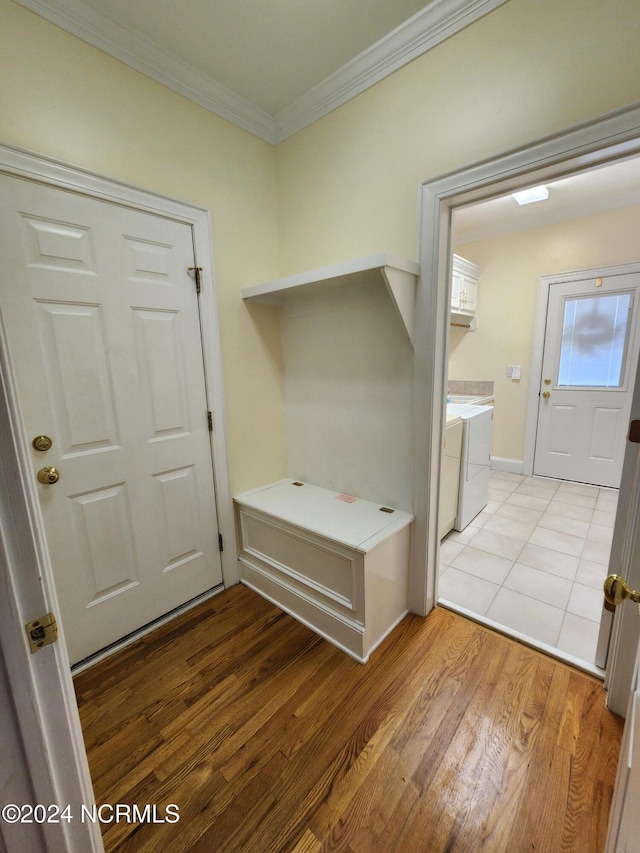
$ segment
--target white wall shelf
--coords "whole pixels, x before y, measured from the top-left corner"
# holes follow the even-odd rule
[[[289,297],[327,287],[342,285],[351,282],[358,283],[371,278],[371,273],[377,271],[381,277],[391,298],[393,305],[411,343],[413,343],[414,319],[416,289],[420,268],[418,263],[387,253],[380,253],[375,255],[297,274],[241,289],[244,301],[280,304]]]

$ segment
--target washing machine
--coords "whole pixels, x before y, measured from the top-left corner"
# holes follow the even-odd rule
[[[463,405],[457,404],[454,411],[461,416],[463,423],[463,429],[457,515],[453,529],[462,531],[486,505],[488,501],[489,475],[493,425],[493,406],[483,405]],[[447,410],[453,410],[453,404]]]

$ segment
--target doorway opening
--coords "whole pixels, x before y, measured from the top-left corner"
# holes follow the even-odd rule
[[[440,542],[438,602],[498,628],[594,674],[603,676],[610,620],[606,619],[599,647],[603,583],[608,570],[632,390],[638,358],[640,278],[635,236],[640,220],[640,158],[629,158],[546,183],[549,198],[543,203],[520,208],[510,194],[452,211],[453,294],[447,365],[448,425],[452,435],[462,399],[493,405],[494,420],[485,505],[471,520],[461,518]],[[455,277],[462,258],[480,270],[472,313],[459,310]],[[569,313],[588,309],[583,326],[571,325]],[[612,324],[601,310],[603,300],[615,303]],[[617,376],[603,377],[596,373],[605,361]],[[581,356],[585,375],[575,373]],[[598,330],[590,320],[597,309]],[[601,340],[605,324],[611,335]],[[567,374],[570,359],[575,375]],[[561,268],[571,272],[554,275]]]
[[[593,138],[589,152],[584,146],[578,156],[570,156],[579,148],[560,139],[541,144],[535,153],[531,150],[472,168],[453,176],[448,176],[423,187],[423,276],[426,280],[431,310],[436,314],[428,329],[433,337],[430,366],[432,370],[433,383],[430,389],[434,399],[431,409],[433,421],[431,452],[437,457],[438,465],[431,465],[429,502],[431,507],[439,498],[439,470],[446,464],[440,450],[445,423],[447,381],[452,375],[449,369],[451,356],[455,362],[455,348],[449,336],[449,315],[452,290],[451,279],[453,254],[464,255],[461,249],[468,244],[482,242],[477,238],[462,242],[456,235],[456,216],[481,203],[501,201],[515,190],[541,183],[552,184],[554,180],[597,170],[602,167],[636,157],[640,149],[636,132],[617,145],[606,144],[616,135],[610,133],[601,135],[600,147]],[[551,482],[554,478],[545,478],[545,482],[525,481],[533,475],[533,469],[526,470],[524,452],[521,446],[520,454],[504,452],[491,476],[491,488],[496,490],[495,479],[500,478],[497,488],[506,496],[519,489],[519,494],[546,486],[551,493],[546,501],[565,502],[569,507],[589,501],[595,503],[590,512],[606,513],[608,517],[598,516],[598,520],[610,522],[615,515],[616,490],[601,495],[598,488],[590,495],[580,494],[588,486],[567,482]],[[438,586],[440,557],[444,556],[449,567],[468,546],[467,542],[459,542],[462,548],[450,548],[449,555],[441,550],[437,527],[438,514],[432,510],[428,514],[428,526],[438,543],[430,555],[427,583],[427,602],[435,603],[440,599],[448,600],[441,592]],[[570,661],[588,671],[603,674],[592,661],[585,661],[568,652],[559,651],[547,642],[545,651]],[[502,303],[507,316],[502,322],[517,334],[518,313],[522,308],[518,297]],[[512,370],[508,381],[514,383],[524,360],[502,351],[500,359],[505,362],[500,373]],[[590,260],[583,263],[557,263],[538,274],[597,265]],[[533,645],[541,643],[517,628],[505,626],[503,631]],[[482,324],[482,280],[477,290],[478,322]],[[491,380],[492,376],[475,375],[453,378],[483,381]],[[508,575],[516,563],[520,553],[512,557],[499,555],[510,563]],[[519,403],[526,423],[527,394]],[[521,547],[527,545],[536,526],[530,518],[527,523],[532,530]],[[451,331],[455,334],[480,337],[477,331]],[[594,531],[610,541],[611,527],[608,532]],[[469,610],[469,614],[483,622],[486,618]],[[592,579],[594,593],[603,600]],[[535,572],[525,572],[530,583]],[[544,571],[542,567],[530,566],[533,570]],[[567,591],[566,584],[560,583],[563,593]],[[550,529],[552,535],[564,532]],[[594,525],[593,518],[583,524]],[[471,555],[483,560],[483,554]],[[584,210],[585,214],[597,215],[591,211]],[[555,494],[562,485],[562,489],[557,498]],[[546,509],[537,509],[543,516]],[[577,582],[574,574],[571,587]],[[532,493],[528,497],[543,497]],[[453,549],[459,552],[451,557]],[[512,517],[514,523],[521,521]],[[581,579],[588,580],[584,573]],[[457,568],[461,570],[459,558]]]

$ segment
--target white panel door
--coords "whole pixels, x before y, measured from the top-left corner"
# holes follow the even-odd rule
[[[0,296],[24,424],[29,442],[37,435],[48,435],[54,443],[47,452],[32,451],[34,478],[41,467],[54,466],[61,476],[57,484],[38,486],[71,662],[80,660],[222,582],[197,295],[188,267],[194,265],[191,226],[150,214],[9,177],[0,178],[0,217],[1,265]]]
[[[582,281],[551,284],[549,290],[534,464],[534,474],[610,487],[619,487],[632,394],[640,340],[637,328],[640,286],[640,274],[626,274]]]

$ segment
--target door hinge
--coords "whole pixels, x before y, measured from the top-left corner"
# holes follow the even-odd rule
[[[207,414],[208,424],[208,428],[210,432],[213,432],[213,423],[212,412],[208,410]]]
[[[44,616],[25,625],[29,642],[30,648],[32,654],[38,651],[42,648],[55,642],[58,637],[58,631],[55,617],[51,612]]]
[[[188,267],[188,271],[194,272],[195,283],[196,287],[196,292],[200,294],[201,288],[201,273],[204,268],[197,266],[192,267]]]
[[[634,420],[630,422],[628,441],[635,443],[640,443],[640,420]]]
[[[224,551],[223,543],[223,539],[222,534],[219,533],[218,536],[219,547],[219,551],[222,552]]]

